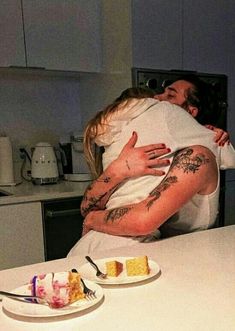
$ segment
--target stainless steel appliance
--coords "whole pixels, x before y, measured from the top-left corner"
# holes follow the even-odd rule
[[[70,181],[88,181],[92,179],[88,166],[85,159],[83,148],[83,135],[79,134],[77,135],[72,135],[70,138],[70,142],[64,143],[60,143],[61,157],[64,179]]]
[[[221,128],[227,131],[227,76],[223,74],[214,74],[202,73],[194,71],[176,70],[146,69],[148,68],[132,68],[132,82],[133,86],[143,87],[147,87],[152,89],[159,93],[163,92],[164,88],[169,85],[176,80],[185,75],[192,74],[197,76],[212,86],[216,91],[219,102],[220,112],[220,116],[217,121],[216,126]],[[220,176],[220,184],[221,188],[220,191],[220,208],[218,220],[218,226],[224,226],[225,200],[225,171],[221,171]]]
[[[43,142],[39,142],[35,147],[32,158],[31,164],[31,178],[33,183],[38,185],[45,184],[50,184],[57,183],[57,182],[59,178],[56,155],[53,148],[49,143]]]

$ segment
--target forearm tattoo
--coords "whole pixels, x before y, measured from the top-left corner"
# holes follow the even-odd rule
[[[105,218],[105,222],[107,223],[110,222],[114,223],[112,222],[119,220],[121,218],[131,210],[131,207],[119,207],[121,208],[117,208],[109,211],[106,216]]]
[[[86,202],[86,206],[82,207],[81,210],[82,214],[84,215],[88,214],[91,210],[99,209],[100,205],[100,203],[104,197],[108,194],[109,195],[113,192],[116,187],[116,186],[112,188],[106,192],[101,195],[89,197],[89,190],[90,192],[93,188],[94,184],[94,182],[90,184],[86,190],[86,192],[84,196],[84,201]],[[101,179],[97,179],[97,182],[108,183],[111,181],[111,177],[106,176]]]
[[[82,214],[85,215],[91,211],[92,210],[97,209],[100,202],[107,193],[103,193],[105,194],[99,196],[95,196],[89,197],[91,198],[85,197],[84,199],[87,203],[86,207],[82,207],[81,210]]]

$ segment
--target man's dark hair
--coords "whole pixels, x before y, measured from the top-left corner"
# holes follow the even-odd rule
[[[199,111],[196,117],[196,119],[199,123],[203,125],[208,124],[216,125],[217,122],[220,116],[221,111],[219,105],[219,101],[215,90],[213,86],[207,83],[195,75],[186,75],[179,78],[176,80],[183,80],[188,82],[192,84],[194,88],[189,88],[187,92],[185,104],[181,105],[185,108],[190,105],[197,107]]]

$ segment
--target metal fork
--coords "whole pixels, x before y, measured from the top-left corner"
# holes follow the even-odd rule
[[[42,301],[43,301],[47,302],[45,300],[37,296],[30,295],[18,294],[4,291],[0,291],[0,295],[1,295],[14,298],[22,299],[28,301],[32,300],[33,299],[38,299]]]
[[[95,299],[96,298],[95,291],[92,290],[88,288],[82,278],[81,277],[81,281],[83,285],[83,290],[85,295],[88,300],[93,299]],[[79,272],[75,269],[70,270],[75,273],[77,273]]]
[[[92,290],[88,288],[82,278],[81,279],[81,283],[82,281],[84,293],[85,295],[88,300],[94,299],[96,298],[95,291]]]
[[[107,274],[104,273],[100,271],[100,270],[96,264],[94,262],[89,256],[85,256],[85,257],[89,263],[93,266],[94,269],[95,267],[96,272],[96,276],[102,279],[106,279],[107,278]]]

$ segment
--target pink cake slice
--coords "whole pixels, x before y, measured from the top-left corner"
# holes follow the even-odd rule
[[[37,296],[43,300],[38,299],[33,302],[41,303],[46,301],[52,308],[61,308],[78,300],[82,299],[86,296],[83,291],[83,287],[81,283],[81,279],[79,273],[67,272],[60,272],[56,273],[51,273],[39,275],[34,276],[30,283],[31,293]]]

